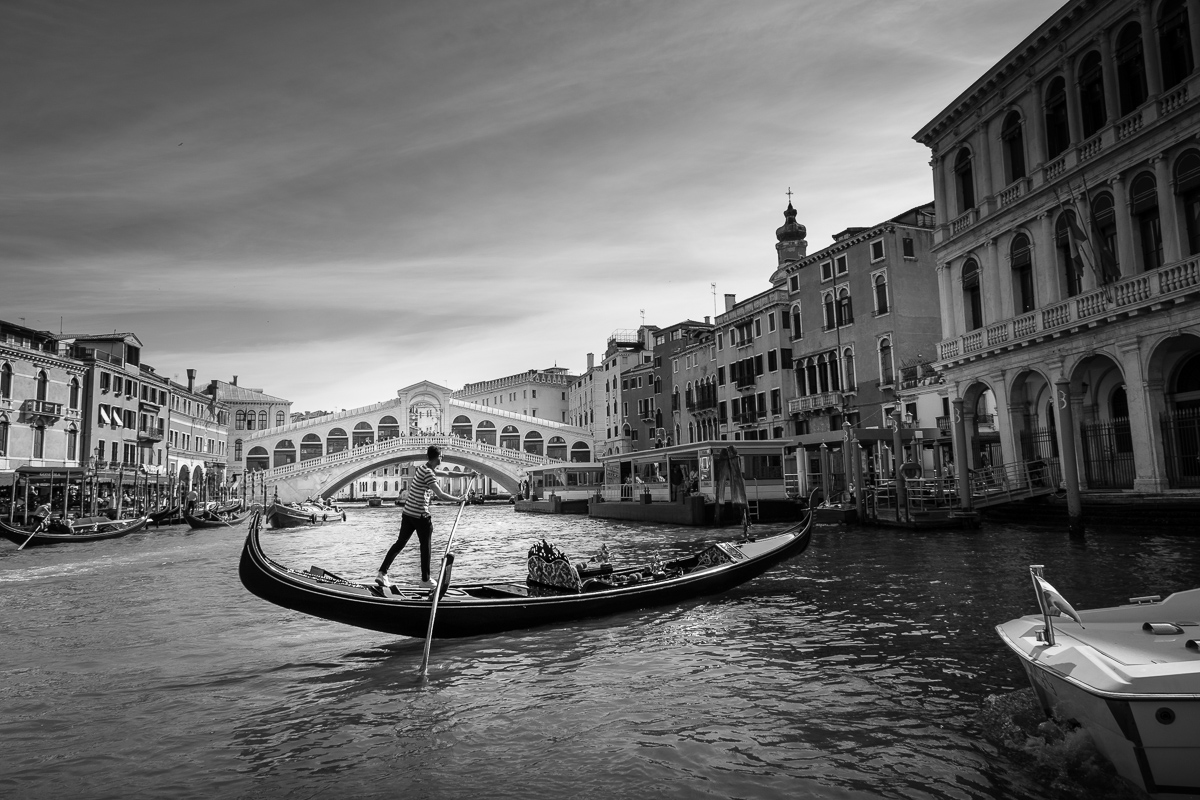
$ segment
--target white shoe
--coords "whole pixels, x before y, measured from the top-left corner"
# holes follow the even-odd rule
[[[436,584],[430,580],[425,580],[420,581],[419,585],[421,588],[430,589],[435,588]]]
[[[382,588],[389,588],[393,585],[388,575],[383,572],[379,572],[374,582]]]

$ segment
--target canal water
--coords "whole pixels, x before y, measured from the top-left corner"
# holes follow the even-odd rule
[[[164,528],[105,542],[24,550],[0,545],[0,795],[15,798],[314,798],[613,798],[1131,798],[1080,733],[1042,723],[1017,662],[1001,644],[992,626],[1036,608],[1026,567],[1045,563],[1047,578],[1077,607],[1112,605],[1132,597],[1196,587],[1200,573],[1200,539],[1178,531],[1095,530],[1076,540],[1057,529],[1007,524],[970,532],[907,532],[820,526],[807,553],[722,596],[599,620],[465,640],[434,641],[429,679],[417,679],[423,643],[306,617],[263,602],[242,588],[236,570],[245,531]],[[527,547],[542,537],[581,560],[605,543],[618,563],[687,549],[695,540],[736,537],[736,529],[698,529],[514,513],[509,505],[465,508],[455,537],[456,579],[523,579]],[[353,509],[346,524],[263,534],[267,552],[283,563],[369,578],[395,535],[398,508]],[[392,568],[397,578],[417,578],[415,539]],[[437,553],[458,508],[436,507]]]

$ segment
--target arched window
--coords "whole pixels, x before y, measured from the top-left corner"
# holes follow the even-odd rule
[[[524,444],[524,451],[533,454],[540,456],[544,454],[544,445],[543,438],[540,432],[534,431],[530,431],[525,435]],[[626,423],[625,430],[625,435],[629,436],[629,427]]]
[[[1118,256],[1117,231],[1113,198],[1110,193],[1103,192],[1091,200],[1092,228],[1095,235],[1094,245],[1096,249],[1101,274],[1105,283],[1119,279],[1120,271]]]
[[[563,461],[567,461],[567,448],[565,439],[559,436],[555,436],[548,439],[546,454],[548,457]]]
[[[1055,78],[1048,84],[1044,99],[1044,110],[1046,135],[1047,159],[1053,159],[1070,147],[1070,133],[1068,123],[1066,89],[1065,79],[1060,76]]]
[[[383,441],[399,437],[399,424],[396,418],[390,415],[386,415],[379,420],[377,441]]]
[[[1022,120],[1019,112],[1014,110],[1007,115],[1002,126],[1001,134],[1006,183],[1010,184],[1015,181],[1026,176],[1026,164]]]
[[[69,408],[73,410],[79,410],[80,392],[80,384],[77,378],[72,377],[70,382],[69,397]]]
[[[580,463],[586,463],[591,461],[591,448],[584,442],[576,442],[571,445],[570,461]]]
[[[970,331],[982,327],[982,305],[980,281],[978,262],[973,259],[969,259],[963,264],[962,279],[963,302],[966,330]]]
[[[1080,62],[1078,79],[1082,117],[1082,131],[1085,138],[1089,137],[1100,130],[1107,123],[1107,111],[1105,102],[1101,54],[1097,51],[1090,51]]]
[[[1055,227],[1055,242],[1059,268],[1064,280],[1067,296],[1074,296],[1080,293],[1082,286],[1082,274],[1083,264],[1070,230],[1074,220],[1074,211],[1066,210],[1058,217]]]
[[[880,385],[890,385],[894,383],[894,368],[892,358],[892,347],[888,338],[882,338],[879,343],[879,351]]]
[[[1184,216],[1187,239],[1187,250],[1189,255],[1200,255],[1200,151],[1188,150],[1176,161],[1175,174],[1176,191],[1181,198]]]
[[[256,446],[251,448],[247,456],[246,463],[247,470],[267,470],[270,466],[269,454],[263,446]]]
[[[826,292],[823,298],[825,330],[831,330],[836,327],[835,320],[835,307],[834,296],[832,292]]]
[[[848,288],[843,288],[838,291],[837,310],[837,317],[838,327],[854,323],[850,293]]]
[[[880,273],[874,277],[874,286],[875,314],[880,315],[887,313],[889,309],[886,274]]]
[[[964,214],[975,206],[974,182],[971,152],[965,147],[959,150],[954,163],[954,169],[957,205],[957,215]]]
[[[286,439],[280,441],[275,445],[273,466],[277,467],[294,463],[296,462],[296,449],[292,440]]]
[[[8,457],[8,452],[9,430],[10,425],[8,417],[0,416],[0,457]]]
[[[321,457],[323,448],[321,438],[316,434],[309,433],[305,435],[301,441],[299,459],[303,461]]]
[[[354,427],[352,434],[352,447],[361,447],[374,442],[374,430],[370,423],[363,421],[359,421]]]
[[[1028,238],[1024,233],[1014,236],[1010,248],[1010,259],[1012,271],[1014,305],[1018,313],[1023,314],[1034,310],[1035,306],[1033,274],[1032,265],[1032,255]]]
[[[13,372],[10,364],[6,362],[0,366],[0,398],[11,399],[12,395],[12,382]]]
[[[492,445],[496,445],[497,441],[497,433],[494,423],[488,420],[483,420],[478,425],[475,432],[475,440],[482,443]]]
[[[791,306],[791,316],[792,338],[798,339],[803,337],[802,324],[801,304],[797,302]]]
[[[1169,89],[1179,83],[1191,73],[1194,67],[1194,55],[1192,51],[1189,30],[1189,19],[1185,0],[1165,0],[1160,8],[1159,19],[1159,49],[1164,89]]]
[[[1142,38],[1140,24],[1130,23],[1123,28],[1117,39],[1116,60],[1118,91],[1121,112],[1122,116],[1132,113],[1147,99],[1146,69],[1143,54]]]
[[[806,370],[808,395],[813,395],[820,393],[818,377],[817,363],[815,359],[809,358]]]
[[[844,390],[848,392],[856,391],[857,387],[853,352],[852,348],[847,347],[843,351],[843,355],[842,362],[844,374]]]
[[[239,438],[234,441],[234,457],[235,461],[241,461],[243,456],[243,440]]]
[[[246,412],[240,408],[235,415],[235,430],[242,430],[246,429]]]
[[[334,428],[326,435],[326,453],[330,455],[350,449],[349,448],[349,438],[344,430],[340,428]]]
[[[1135,232],[1138,242],[1142,271],[1155,270],[1163,264],[1163,248],[1160,221],[1160,211],[1158,206],[1156,181],[1153,173],[1145,172],[1135,177],[1131,184],[1130,193],[1130,206],[1135,222]]]
[[[276,413],[275,427],[282,427],[285,423],[285,412],[282,410],[278,410]]]
[[[268,425],[268,414],[266,410],[260,410],[258,417],[258,425],[259,429],[263,430],[267,429]]]
[[[473,436],[474,427],[469,417],[465,415],[457,415],[452,422],[451,429],[452,435],[464,439],[471,440]]]
[[[48,376],[44,370],[39,370],[36,380],[36,399],[39,401],[46,401],[48,398]]]

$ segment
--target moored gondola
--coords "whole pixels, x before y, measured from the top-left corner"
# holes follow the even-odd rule
[[[193,529],[228,528],[239,526],[252,516],[253,511],[249,511],[239,516],[222,517],[211,512],[205,512],[201,515],[196,515],[189,512],[184,512],[184,518],[188,525]]]
[[[291,505],[275,502],[266,507],[265,518],[271,527],[277,529],[320,525],[346,521],[346,512],[338,508],[319,506],[312,504],[299,504]]]
[[[0,535],[19,545],[26,546],[33,546],[63,543],[76,543],[118,538],[140,530],[145,527],[148,521],[147,517],[113,520],[103,517],[90,517],[73,520],[68,524],[58,520],[53,520],[46,529],[35,531],[33,526],[27,527],[14,526],[0,520]]]
[[[693,555],[653,565],[612,570],[588,580],[568,561],[565,566],[578,585],[573,589],[552,589],[535,582],[450,585],[440,598],[433,633],[435,637],[462,637],[560,623],[673,603],[722,592],[753,579],[780,562],[803,553],[812,538],[812,514],[802,522],[775,535],[703,546]],[[240,578],[249,591],[274,604],[317,617],[390,634],[425,637],[432,604],[428,591],[381,587],[346,580],[315,566],[304,573],[279,564],[263,553],[259,536],[261,520],[252,519],[240,562]]]

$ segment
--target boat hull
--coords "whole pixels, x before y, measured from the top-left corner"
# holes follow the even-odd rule
[[[1021,617],[996,627],[1002,641],[1016,654],[1046,713],[1059,719],[1075,721],[1089,734],[1099,752],[1111,762],[1121,777],[1155,797],[1200,796],[1200,649],[1194,644],[1200,635],[1200,589],[1171,595],[1165,601],[1078,611],[1082,624],[1065,620],[1054,623],[1054,645],[1047,644],[1040,635],[1045,626],[1042,615]]]
[[[524,584],[480,584],[451,587],[439,601],[433,636],[441,638],[464,637],[581,620],[674,603],[723,592],[751,580],[782,561],[800,554],[810,544],[811,519],[783,534],[737,545],[745,558],[672,578],[588,592],[536,595]],[[247,590],[276,605],[332,621],[396,635],[424,637],[428,629],[431,604],[426,592],[396,590],[386,593],[372,585],[345,581],[317,570],[317,574],[296,572],[274,562],[262,552],[256,527],[252,521],[238,571]]]
[[[275,503],[268,506],[265,515],[268,524],[271,528],[278,529],[313,526],[345,521],[346,517],[345,511],[310,508],[298,508]]]
[[[65,544],[89,542],[119,538],[143,529],[149,521],[147,517],[133,519],[112,521],[107,520],[75,526],[74,533],[61,533],[49,531],[41,531],[31,534],[31,529],[24,529],[10,525],[0,520],[0,535],[18,544],[30,547],[57,544]]]
[[[239,517],[233,517],[225,519],[213,519],[195,516],[189,512],[184,512],[184,519],[192,529],[231,528],[240,526],[248,519],[252,516],[252,512],[248,512]]]

